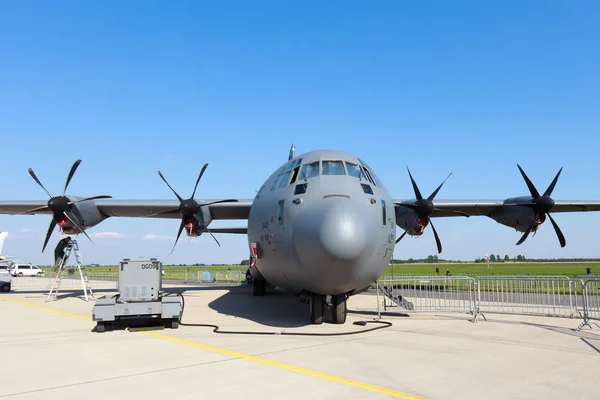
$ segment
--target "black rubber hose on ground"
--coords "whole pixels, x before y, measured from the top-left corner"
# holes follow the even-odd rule
[[[226,334],[251,335],[276,335],[299,336],[341,336],[352,335],[370,332],[391,327],[392,323],[387,321],[375,320],[356,321],[352,324],[365,326],[368,324],[381,324],[379,326],[357,331],[342,332],[336,333],[326,333],[304,332],[272,332],[250,331],[222,331],[218,325],[208,324],[191,324],[182,322],[183,315],[185,307],[185,299],[182,293],[176,293],[181,299],[182,303],[182,307],[180,321],[180,325],[184,326],[213,328],[213,333]],[[172,293],[164,294],[167,296]]]

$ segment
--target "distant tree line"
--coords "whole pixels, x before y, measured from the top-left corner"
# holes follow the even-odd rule
[[[508,262],[543,262],[547,263],[558,262],[556,263],[565,262],[600,262],[600,258],[527,258],[523,255],[518,255],[511,258],[508,254],[503,257],[499,255],[490,254],[489,258],[489,263]],[[474,261],[465,260],[453,260],[441,259],[436,255],[430,255],[426,258],[416,259],[412,258],[406,259],[392,259],[391,264],[424,263],[472,263]],[[474,259],[475,263],[487,263],[488,260],[484,257]]]

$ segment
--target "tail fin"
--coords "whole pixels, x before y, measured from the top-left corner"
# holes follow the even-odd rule
[[[2,251],[5,239],[7,237],[8,233],[9,232],[0,232],[0,255],[2,255]]]

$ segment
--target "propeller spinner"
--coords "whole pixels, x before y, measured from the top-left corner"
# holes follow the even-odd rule
[[[73,205],[81,202],[90,200],[112,198],[110,195],[101,195],[89,197],[72,201],[65,195],[67,188],[77,169],[82,160],[77,159],[73,165],[68,175],[61,196],[54,196],[45,188],[36,175],[31,167],[28,169],[29,173],[38,185],[47,193],[50,198],[46,206],[38,207],[18,214],[26,214],[48,210],[52,212],[53,216],[50,223],[43,246],[42,251],[43,253],[53,231],[57,224],[61,227],[69,221],[82,233],[91,241],[91,239],[82,227],[78,224],[77,220],[71,211]]]
[[[180,202],[179,208],[162,212],[154,215],[154,216],[171,213],[179,211],[181,216],[181,222],[177,236],[170,254],[172,254],[184,227],[188,226],[191,230],[198,222],[196,215],[200,210],[201,207],[219,203],[232,202],[238,202],[238,199],[227,199],[204,203],[198,203],[194,198],[199,182],[208,166],[207,162],[201,170],[197,180],[191,197],[187,199],[183,199],[169,184],[160,171],[157,172],[161,178],[172,191]],[[220,247],[220,244],[207,227],[203,227],[213,238]]]
[[[555,187],[563,168],[561,167],[557,174],[546,190],[541,196],[529,178],[518,163],[517,165],[526,183],[532,197],[530,202],[514,204],[511,206],[521,206],[531,208],[535,215],[532,222],[527,230],[516,244],[518,245],[522,244],[531,232],[537,230],[538,226],[545,221],[546,216],[549,218],[559,240],[561,247],[565,247],[566,241],[562,232],[552,217],[549,212],[554,207],[554,200],[550,197]]]
[[[421,193],[408,167],[407,168],[415,194],[416,201],[409,203],[394,203],[397,205],[412,209],[417,216],[415,220],[423,228],[430,224],[437,244],[438,253],[442,253],[442,247],[440,239],[430,217],[433,211],[449,211],[458,215],[469,217],[469,215],[463,212],[452,210],[443,210],[435,208],[433,204],[433,200],[446,181],[452,174],[451,172],[447,177],[428,198],[423,198]],[[396,244],[407,234],[408,230],[407,230],[396,240]]]

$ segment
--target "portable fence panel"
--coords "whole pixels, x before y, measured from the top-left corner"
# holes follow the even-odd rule
[[[566,277],[525,276],[521,277],[491,277],[479,277],[479,308],[480,312],[502,313],[511,314],[568,317],[575,317],[578,313],[578,304],[582,302],[582,298],[578,298],[577,287],[574,281]]]
[[[473,278],[465,277],[421,277],[408,276],[385,279],[377,282],[377,294],[383,296],[383,307],[385,311],[408,313],[416,312],[461,312],[477,314],[477,284]]]
[[[590,320],[600,320],[600,279],[595,279],[586,281],[584,285],[585,291],[585,304],[584,308],[585,310],[584,319],[585,319],[584,323],[586,323]]]

